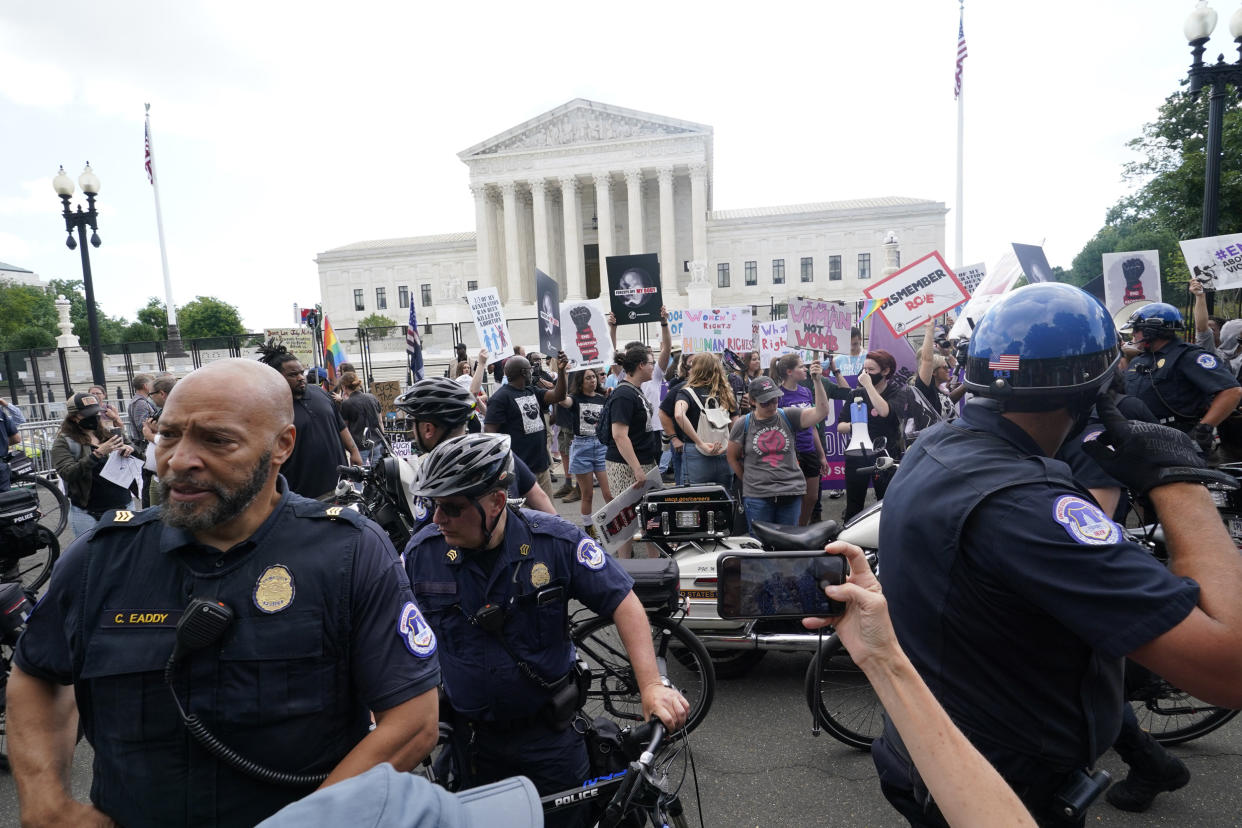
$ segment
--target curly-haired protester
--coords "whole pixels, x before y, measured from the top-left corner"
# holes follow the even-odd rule
[[[337,466],[348,460],[355,465],[362,465],[362,458],[346,425],[328,393],[316,386],[308,386],[303,365],[297,357],[273,339],[258,347],[259,361],[280,372],[292,392],[296,441],[292,454],[280,470],[292,491],[307,497],[317,498],[333,492],[338,479]]]
[[[674,408],[674,421],[686,437],[683,453],[683,481],[689,484],[717,483],[730,491],[734,478],[725,456],[728,440],[728,429],[738,412],[738,406],[719,356],[704,353],[694,359],[687,382],[678,392]],[[726,422],[718,440],[707,441],[700,434],[703,417],[716,417]],[[716,413],[709,413],[710,409],[716,409]]]

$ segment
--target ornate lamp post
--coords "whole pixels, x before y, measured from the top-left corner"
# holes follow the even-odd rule
[[[1207,5],[1206,0],[1200,0],[1184,23],[1184,33],[1192,49],[1193,60],[1189,73],[1191,95],[1196,97],[1204,86],[1211,86],[1207,140],[1202,236],[1206,237],[1218,235],[1218,205],[1220,182],[1220,161],[1222,153],[1223,115],[1227,83],[1242,89],[1242,8],[1234,12],[1230,21],[1230,34],[1238,45],[1239,61],[1226,64],[1222,53],[1215,64],[1205,64],[1203,60],[1206,45],[1217,22],[1217,13]]]
[[[70,251],[80,246],[86,299],[89,334],[89,354],[93,383],[104,387],[105,378],[86,232],[88,225],[91,230],[90,244],[97,248],[102,244],[97,232],[97,213],[94,201],[100,190],[100,182],[88,163],[77,181],[87,199],[87,211],[80,205],[71,211],[70,199],[75,189],[73,181],[66,175],[62,166],[53,180],[53,187],[63,203],[63,213],[68,233],[66,244]],[[76,228],[79,240],[74,239],[73,232]]]

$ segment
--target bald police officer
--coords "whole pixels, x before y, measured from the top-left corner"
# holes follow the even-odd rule
[[[209,364],[177,383],[160,417],[156,463],[166,494],[162,508],[110,513],[65,551],[18,647],[8,692],[10,749],[25,825],[253,825],[314,788],[353,776],[384,761],[406,770],[430,751],[437,737],[439,671],[433,634],[415,604],[399,559],[384,533],[368,520],[292,493],[277,471],[295,444],[291,390],[279,374],[254,361],[236,359]],[[66,786],[77,726],[74,697],[84,732],[95,751],[90,805],[74,801]],[[176,625],[188,605],[225,619],[224,629],[197,649],[181,650]],[[223,761],[192,735],[177,708],[182,708],[243,760]],[[253,766],[274,771],[262,779]]]

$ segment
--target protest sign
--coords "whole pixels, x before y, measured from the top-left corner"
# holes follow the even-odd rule
[[[497,288],[491,287],[467,292],[466,296],[474,321],[481,347],[486,349],[489,355],[487,364],[490,365],[513,355],[513,346]]]
[[[993,303],[1012,288],[1022,272],[1016,256],[1011,252],[1006,252],[991,271],[986,274],[974,291],[970,300],[961,308],[948,336],[954,339],[970,336],[971,320],[977,323]]]
[[[663,484],[658,467],[649,471],[642,487],[637,489],[630,486],[603,507],[592,514],[592,522],[596,527],[606,550],[610,553],[615,553],[617,549],[637,533],[641,527],[638,520],[637,504],[646,493],[661,488]]]
[[[560,318],[571,322],[570,336],[562,337],[562,349],[568,358],[571,371],[602,367],[606,369],[613,363],[613,346],[610,338],[604,313],[598,303],[592,300],[568,300],[560,304]]]
[[[971,265],[960,268],[956,275],[965,289],[973,296],[979,284],[985,276],[987,271],[985,263],[981,262],[976,264]]]
[[[967,301],[970,297],[937,251],[923,257],[864,290],[865,297],[881,301],[878,312],[894,335],[904,336],[929,320]]]
[[[1108,253],[1102,255],[1105,304],[1110,313],[1115,313],[1128,304],[1138,301],[1161,302],[1161,290],[1159,256],[1159,250],[1149,250],[1118,253]]]
[[[1193,278],[1198,279],[1209,291],[1242,287],[1242,234],[1225,235],[1181,241],[1180,245],[1188,268]]]
[[[851,310],[845,303],[812,299],[796,298],[789,301],[789,345],[797,349],[834,353],[848,351],[853,320]]]
[[[684,322],[684,311],[679,309],[677,310],[667,310],[668,318],[670,339],[673,344],[673,348],[677,348],[681,346],[682,342]]]
[[[639,254],[606,257],[606,262],[611,310],[619,324],[632,324],[659,320],[659,311],[662,304],[659,261],[656,254]]]
[[[536,281],[539,342],[539,350],[546,355],[556,355],[561,348],[561,321],[559,315],[560,296],[558,283],[549,276],[536,268]]]
[[[396,410],[394,404],[395,400],[401,393],[400,382],[393,380],[372,382],[370,386],[370,391],[379,401],[381,414],[385,414]]]
[[[1011,243],[1012,247],[1023,272],[1030,284],[1053,281],[1051,266],[1049,264],[1042,246]]]
[[[790,320],[777,320],[772,322],[756,322],[755,347],[760,353],[761,365],[766,366],[770,364],[771,360],[787,352],[787,332]]]
[[[313,336],[309,328],[298,327],[294,328],[272,328],[264,329],[265,340],[273,340],[278,344],[283,345],[289,352],[294,354],[304,367],[308,368],[316,364]]]
[[[727,348],[739,354],[753,349],[751,311],[749,307],[701,310],[688,310],[684,311],[683,342],[683,352],[704,352],[723,354]]]

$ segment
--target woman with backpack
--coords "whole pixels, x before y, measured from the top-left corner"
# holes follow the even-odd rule
[[[730,427],[737,413],[736,401],[719,357],[711,354],[699,354],[694,357],[687,382],[679,391],[674,408],[674,420],[688,438],[683,450],[683,478],[685,483],[692,485],[716,483],[728,489],[732,486],[732,473],[725,455]]]
[[[594,480],[598,482],[605,503],[613,500],[606,473],[606,447],[597,439],[596,430],[606,398],[603,392],[603,372],[594,368],[571,373],[568,383],[569,396],[556,405],[569,410],[573,436],[569,446],[569,474],[573,476],[579,491],[581,523],[588,535],[592,533],[591,517],[593,506]]]
[[[810,374],[815,391],[815,408],[778,407],[782,392],[771,377],[760,377],[752,381],[748,392],[753,412],[736,420],[729,438],[727,458],[734,473],[742,482],[742,499],[748,524],[758,520],[792,526],[797,524],[806,485],[796,454],[796,435],[824,420],[829,412],[829,400],[822,381],[822,364],[817,362],[810,365]]]

